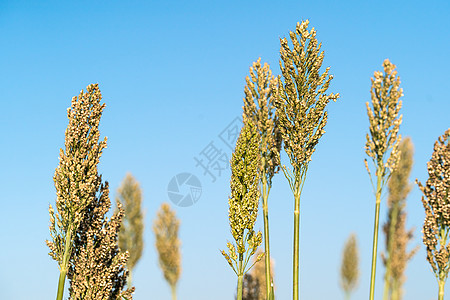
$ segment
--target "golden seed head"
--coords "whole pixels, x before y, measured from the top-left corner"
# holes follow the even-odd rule
[[[111,203],[109,196],[109,186],[107,182],[101,185],[100,192],[100,196],[88,205],[84,217],[81,222],[78,231],[74,240],[74,249],[73,262],[69,269],[68,276],[70,283],[69,291],[71,300],[121,299],[123,296],[130,300],[134,291],[134,287],[129,287],[125,290],[126,281],[129,273],[127,269],[128,252],[120,252],[118,245],[118,236],[124,212],[122,205],[118,202],[118,207],[116,211],[109,220],[106,215],[110,209]]]
[[[406,268],[407,263],[417,251],[417,247],[409,252],[407,250],[408,243],[413,239],[413,230],[406,231],[406,213],[405,209],[406,203],[406,199],[412,187],[409,182],[409,178],[413,162],[413,145],[410,138],[406,138],[401,141],[399,147],[400,156],[397,168],[391,175],[389,179],[388,186],[389,195],[388,198],[388,219],[384,225],[383,230],[385,234],[386,255],[382,254],[384,264],[387,265],[389,259],[390,271],[390,281],[394,282],[397,286],[401,286],[405,280],[404,272]]]
[[[398,146],[402,136],[398,134],[400,125],[402,121],[402,117],[399,113],[402,103],[399,97],[403,96],[403,91],[400,87],[400,79],[395,70],[396,66],[387,59],[383,62],[384,74],[379,71],[374,72],[374,78],[371,78],[372,85],[371,88],[371,100],[372,108],[367,101],[366,105],[369,120],[369,132],[366,136],[365,152],[372,159],[377,170],[376,177],[380,172],[380,177],[386,178],[396,168],[399,158]]]
[[[131,271],[139,260],[142,254],[143,248],[143,232],[144,230],[143,215],[141,207],[142,199],[142,192],[139,184],[129,172],[122,182],[122,183],[117,192],[116,200],[123,205],[125,214],[123,223],[120,230],[119,237],[119,246],[122,251],[129,251],[128,268]]]
[[[328,67],[321,75],[320,70],[324,57],[324,52],[320,50],[321,46],[316,39],[316,32],[314,28],[308,31],[309,20],[297,24],[296,31],[289,33],[293,48],[291,49],[286,38],[280,39],[281,45],[280,53],[281,57],[280,66],[284,82],[278,76],[278,88],[276,92],[276,99],[274,103],[285,150],[290,159],[295,174],[306,168],[321,137],[325,132],[324,128],[327,122],[326,106],[330,100],[336,101],[340,94],[326,94],[332,79]]]
[[[243,114],[244,123],[248,117],[254,123],[261,138],[260,145],[261,157],[263,161],[261,165],[261,169],[267,181],[270,185],[274,174],[278,172],[279,166],[279,154],[282,142],[280,132],[278,126],[278,120],[276,117],[274,104],[277,87],[277,82],[272,74],[269,66],[266,62],[262,67],[260,57],[250,68],[250,76],[246,76],[246,85],[244,89],[245,95],[244,99]]]
[[[94,84],[87,87],[87,93],[81,91],[78,97],[73,97],[71,106],[67,111],[69,124],[65,132],[65,150],[60,150],[59,164],[55,171],[54,180],[57,196],[55,209],[49,206],[51,242],[46,242],[50,250],[50,256],[57,261],[60,267],[68,271],[70,299],[82,299],[86,300],[101,299],[117,299],[124,296],[131,300],[134,288],[124,289],[128,271],[126,270],[127,254],[119,252],[117,244],[118,233],[124,210],[119,207],[117,212],[109,220],[105,216],[111,206],[108,183],[103,184],[97,168],[102,152],[106,145],[106,138],[100,142],[99,122],[105,105],[100,103],[102,98],[98,85]],[[67,249],[69,253],[68,260],[64,254]],[[70,244],[66,244],[66,238],[70,238]]]
[[[163,203],[158,213],[153,225],[153,229],[156,241],[155,243],[159,256],[159,265],[163,272],[164,277],[171,287],[175,287],[181,274],[181,242],[178,236],[180,221],[176,216],[175,211],[173,211],[168,203]]]
[[[426,215],[423,227],[423,241],[427,249],[427,259],[439,280],[445,280],[448,276],[450,253],[450,240],[448,231],[450,227],[450,200],[449,196],[450,186],[450,145],[448,141],[450,134],[450,128],[434,143],[434,150],[431,158],[427,165],[429,177],[424,186],[416,179],[416,182],[423,193],[422,200]]]
[[[345,245],[342,258],[341,271],[341,287],[346,293],[350,293],[357,286],[359,274],[359,252],[357,247],[356,236],[355,234],[352,234],[347,241]]]

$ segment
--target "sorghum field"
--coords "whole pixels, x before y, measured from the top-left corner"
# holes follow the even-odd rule
[[[448,78],[450,45],[450,5],[446,2],[282,1],[7,1],[0,1],[0,89],[0,172],[2,217],[0,221],[0,299],[74,299],[284,300],[373,299],[386,300],[450,300],[450,287],[446,283],[450,266],[450,103]]]

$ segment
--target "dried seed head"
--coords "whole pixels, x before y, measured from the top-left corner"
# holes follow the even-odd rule
[[[424,187],[417,179],[416,182],[423,193],[422,200],[426,215],[423,227],[423,241],[427,249],[427,259],[439,280],[445,280],[448,276],[450,253],[450,240],[449,236],[450,220],[450,200],[449,196],[450,186],[450,145],[448,141],[450,134],[450,128],[441,136],[440,136],[434,145],[434,150],[431,158],[427,165],[429,177]]]
[[[275,115],[275,109],[274,104],[277,87],[277,82],[272,74],[269,66],[266,62],[262,67],[260,57],[250,68],[250,76],[246,76],[246,85],[244,89],[245,95],[244,99],[243,114],[244,123],[247,118],[253,121],[261,138],[260,147],[262,161],[261,170],[269,184],[271,184],[272,176],[279,171],[279,154],[282,142],[280,132],[278,126],[278,120]]]
[[[181,253],[180,249],[181,245],[181,241],[178,237],[178,233],[180,222],[176,216],[175,211],[173,211],[168,203],[163,203],[157,215],[157,219],[154,221],[153,228],[155,235],[156,242],[155,243],[159,256],[159,264],[163,272],[164,277],[171,287],[175,287],[181,274]]]
[[[398,146],[402,136],[398,134],[400,125],[402,121],[402,117],[399,113],[402,103],[399,97],[403,96],[403,91],[400,87],[400,79],[397,75],[396,67],[387,59],[383,62],[384,74],[379,71],[374,72],[374,78],[371,78],[372,85],[371,90],[372,109],[367,101],[366,105],[369,121],[370,135],[366,134],[366,141],[365,150],[367,155],[372,158],[377,170],[376,177],[379,172],[381,177],[386,178],[396,168],[399,158]]]
[[[134,267],[139,260],[142,254],[143,246],[143,232],[144,230],[143,215],[141,207],[142,199],[142,192],[139,184],[129,172],[122,182],[122,183],[117,192],[116,200],[123,205],[125,214],[123,223],[120,230],[119,237],[119,246],[122,251],[129,251],[129,256],[127,265],[130,272]]]
[[[345,245],[342,258],[341,273],[341,287],[346,293],[350,293],[357,285],[359,274],[359,254],[356,239],[356,235],[352,234],[347,241]]]
[[[118,236],[124,212],[121,204],[119,202],[117,210],[109,220],[105,215],[110,209],[111,205],[108,182],[107,182],[100,188],[100,196],[90,203],[86,209],[84,217],[80,225],[74,241],[73,263],[69,269],[68,276],[70,283],[70,300],[121,299],[125,297],[130,300],[134,291],[134,287],[130,287],[125,290],[126,281],[129,273],[127,269],[128,252],[120,252],[118,245]]]
[[[284,147],[296,174],[300,173],[301,169],[306,169],[317,144],[325,131],[324,128],[327,122],[326,106],[330,100],[336,101],[340,94],[326,94],[333,76],[329,74],[329,67],[320,75],[320,69],[323,62],[324,52],[320,50],[321,46],[316,39],[316,32],[314,28],[308,31],[309,20],[297,23],[296,32],[289,32],[293,47],[291,50],[286,38],[280,39],[281,45],[280,53],[281,57],[280,66],[284,83],[279,76],[275,105],[276,109],[276,115],[279,121],[279,127],[284,143]]]
[[[67,111],[69,124],[65,132],[65,151],[60,150],[59,164],[55,171],[54,180],[56,191],[56,214],[52,206],[49,212],[51,216],[51,224],[50,229],[54,247],[52,247],[50,255],[61,264],[63,258],[65,246],[65,237],[69,230],[73,234],[77,229],[82,219],[86,208],[95,198],[101,183],[101,177],[98,173],[97,167],[103,150],[106,146],[106,139],[99,141],[100,134],[98,127],[105,104],[100,104],[102,97],[98,85],[94,84],[87,87],[88,93],[81,91],[79,97],[73,97],[71,106]],[[54,221],[56,218],[56,227]]]
[[[73,97],[71,106],[67,111],[69,123],[65,133],[65,152],[61,148],[59,164],[55,172],[54,179],[57,197],[56,202],[56,212],[52,206],[49,207],[50,221],[50,232],[53,242],[47,241],[51,257],[58,261],[60,268],[68,271],[70,299],[117,299],[125,295],[129,300],[134,289],[123,290],[128,273],[126,269],[127,254],[119,252],[117,245],[117,237],[123,212],[121,208],[109,221],[105,216],[110,207],[108,184],[103,185],[101,177],[98,173],[97,167],[103,150],[106,146],[106,139],[99,141],[100,134],[98,129],[100,120],[105,104],[100,103],[102,98],[98,84],[87,86],[87,93],[81,91],[78,97]],[[66,249],[70,255],[63,256]],[[66,237],[70,244],[66,244]]]
[[[413,229],[407,231],[405,227],[406,225],[406,213],[405,209],[407,196],[412,188],[409,182],[409,177],[413,162],[413,145],[410,138],[406,138],[400,142],[399,148],[400,156],[397,168],[391,175],[388,184],[389,195],[388,200],[388,221],[383,225],[383,230],[386,236],[385,242],[386,246],[386,255],[382,254],[384,264],[387,264],[389,258],[390,272],[390,277],[388,280],[393,282],[399,290],[405,279],[404,273],[407,263],[417,251],[417,247],[408,253],[407,248],[408,244],[413,238]],[[389,247],[389,243],[393,244]],[[391,238],[391,231],[393,236]]]

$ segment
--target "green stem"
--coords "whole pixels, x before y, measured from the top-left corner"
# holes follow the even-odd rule
[[[238,283],[237,296],[237,300],[242,300],[243,286],[243,274],[239,274],[241,275],[238,275]]]
[[[57,300],[62,300],[64,291],[65,279],[67,272],[68,271],[64,271],[61,269],[58,283]]]
[[[300,206],[300,191],[301,190],[297,189],[294,195],[295,200],[294,221],[294,233],[293,266],[293,300],[299,300],[299,228]]]
[[[386,260],[386,272],[384,280],[385,280],[384,291],[383,296],[383,300],[388,300],[389,294],[393,292],[393,288],[391,282],[392,282],[391,277],[391,261],[393,249],[393,242],[395,239],[395,230],[397,225],[397,221],[399,213],[398,203],[393,203],[392,211],[390,213],[390,223],[388,237],[387,257]]]
[[[65,280],[68,270],[69,261],[71,254],[71,245],[72,241],[71,240],[72,230],[70,227],[66,233],[64,253],[60,268],[60,274],[58,282],[58,288],[56,300],[61,300],[63,299]]]
[[[400,300],[400,284],[398,280],[394,279],[393,280],[392,285],[392,289],[391,300]]]
[[[376,200],[375,213],[374,228],[373,241],[372,264],[371,270],[370,291],[370,295],[369,299],[372,300],[374,299],[375,285],[376,266],[377,258],[378,233],[379,223],[379,217],[381,197],[381,180],[382,182],[381,170],[377,170],[377,181]]]
[[[172,300],[176,300],[177,299],[176,294],[176,285],[174,284],[172,285],[171,286],[171,290]]]
[[[444,292],[445,282],[445,278],[444,280],[440,279],[439,282],[439,289],[438,300],[444,300]]]
[[[265,253],[265,268],[266,290],[266,296],[269,297],[271,292],[271,282],[270,257],[269,234],[268,204],[268,196],[270,187],[268,185],[266,177],[263,171],[262,178],[262,187],[263,191],[262,196],[263,203],[264,231]]]
[[[351,295],[350,291],[346,291],[345,294],[345,298],[346,300],[350,300],[350,295]]]

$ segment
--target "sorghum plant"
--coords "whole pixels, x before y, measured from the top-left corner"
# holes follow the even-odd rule
[[[96,197],[88,206],[83,220],[80,225],[75,238],[74,243],[73,262],[70,266],[68,276],[70,283],[70,300],[95,300],[102,299],[115,300],[124,299],[131,300],[134,287],[130,287],[123,292],[126,283],[128,274],[127,265],[128,253],[120,252],[118,245],[118,238],[121,222],[124,215],[124,211],[120,203],[117,204],[118,209],[109,220],[106,216],[111,207],[111,202],[109,196],[108,181],[100,186],[100,196]]]
[[[434,150],[431,158],[427,165],[429,177],[424,187],[416,178],[419,187],[423,193],[422,200],[426,215],[423,227],[423,241],[427,249],[427,259],[430,264],[438,282],[439,287],[438,300],[444,300],[444,289],[449,270],[450,248],[450,156],[450,145],[448,142],[450,134],[450,128],[434,143]]]
[[[143,245],[143,229],[144,231],[143,215],[141,207],[142,199],[142,192],[139,184],[132,175],[128,172],[117,192],[117,202],[119,202],[123,205],[125,214],[119,234],[119,246],[122,251],[128,251],[129,255],[127,265],[129,272],[127,286],[132,286],[132,271],[142,255]]]
[[[356,288],[358,282],[359,272],[359,254],[356,239],[356,235],[352,234],[348,239],[345,245],[343,253],[340,276],[341,274],[341,280],[340,284],[346,295],[346,299],[350,299],[351,292]]]
[[[243,288],[243,277],[254,264],[248,265],[251,258],[256,252],[258,247],[262,242],[262,232],[255,232],[254,227],[257,217],[260,192],[258,185],[260,180],[260,153],[258,143],[260,138],[255,125],[250,120],[246,120],[238,138],[235,149],[231,159],[231,171],[232,171],[230,183],[231,189],[231,195],[228,200],[229,206],[229,221],[232,235],[236,243],[227,242],[228,254],[224,250],[220,251],[238,277],[238,282],[237,299],[242,300]],[[264,252],[257,257],[256,261],[261,260]]]
[[[274,104],[276,108],[276,115],[279,121],[279,128],[284,144],[284,148],[290,160],[292,170],[284,166],[281,167],[288,181],[294,197],[294,228],[293,273],[293,299],[297,300],[299,296],[299,231],[300,199],[309,163],[321,136],[325,132],[324,128],[327,122],[327,113],[324,109],[330,100],[336,101],[340,94],[326,94],[333,76],[328,74],[329,67],[320,75],[320,70],[324,57],[324,52],[320,51],[321,45],[317,42],[315,29],[308,30],[309,20],[297,24],[295,32],[289,32],[293,47],[292,51],[286,38],[280,39],[281,45],[280,53],[281,57],[280,66],[284,83],[279,76],[278,81],[277,97]]]
[[[379,219],[380,203],[383,190],[391,174],[397,166],[400,154],[398,148],[401,137],[398,133],[402,118],[399,113],[402,103],[399,99],[402,95],[402,89],[399,88],[400,80],[395,70],[395,66],[387,59],[383,62],[384,74],[379,71],[374,72],[374,78],[371,78],[372,85],[371,90],[372,109],[366,101],[367,112],[369,119],[369,127],[370,135],[366,134],[366,139],[365,152],[372,160],[376,169],[375,175],[377,180],[375,186],[374,184],[367,160],[365,159],[365,165],[371,180],[374,193],[376,198],[373,243],[371,275],[370,288],[370,300],[374,300],[375,281],[377,254]]]
[[[406,138],[399,144],[400,157],[398,165],[396,169],[392,174],[388,182],[388,218],[383,228],[386,238],[386,255],[383,255],[383,261],[386,267],[384,294],[383,299],[400,300],[402,292],[402,286],[405,279],[404,273],[407,263],[413,256],[417,250],[416,248],[407,253],[407,246],[413,237],[413,230],[406,231],[406,213],[405,209],[406,203],[406,199],[411,189],[408,178],[410,174],[413,162],[413,146],[410,138]]]
[[[99,198],[108,197],[104,194],[105,188],[101,184],[101,177],[98,173],[97,166],[103,150],[106,146],[106,139],[99,141],[100,134],[98,128],[100,120],[105,104],[100,104],[102,97],[97,84],[87,86],[87,93],[81,91],[78,97],[73,97],[71,106],[68,111],[69,124],[65,132],[65,151],[60,150],[59,164],[55,171],[54,180],[56,191],[56,210],[50,205],[49,209],[50,219],[50,233],[53,241],[46,241],[50,251],[49,255],[58,262],[60,272],[57,295],[58,300],[63,298],[65,281],[69,268],[73,271],[73,265],[82,249],[76,248],[81,246],[76,240],[87,234],[84,230],[90,220],[86,215]],[[97,196],[98,191],[101,195]]]
[[[171,287],[172,300],[176,300],[176,286],[181,273],[181,253],[180,249],[181,243],[178,237],[178,233],[180,222],[175,213],[167,203],[163,203],[157,215],[157,219],[154,221],[153,230],[155,234],[156,242],[156,246],[159,256],[159,264],[163,272],[164,277]]]
[[[277,127],[277,120],[275,117],[275,107],[273,106],[276,89],[276,81],[272,73],[268,64],[261,66],[260,57],[250,68],[250,77],[246,76],[245,96],[243,110],[243,119],[250,118],[256,126],[261,139],[260,146],[261,163],[260,167],[261,177],[261,194],[263,211],[264,229],[265,257],[265,291],[264,295],[270,295],[272,288],[272,279],[270,267],[269,225],[268,210],[268,198],[271,187],[274,174],[278,172],[279,166],[279,154],[281,146],[281,136]],[[260,282],[262,288],[262,282]]]

